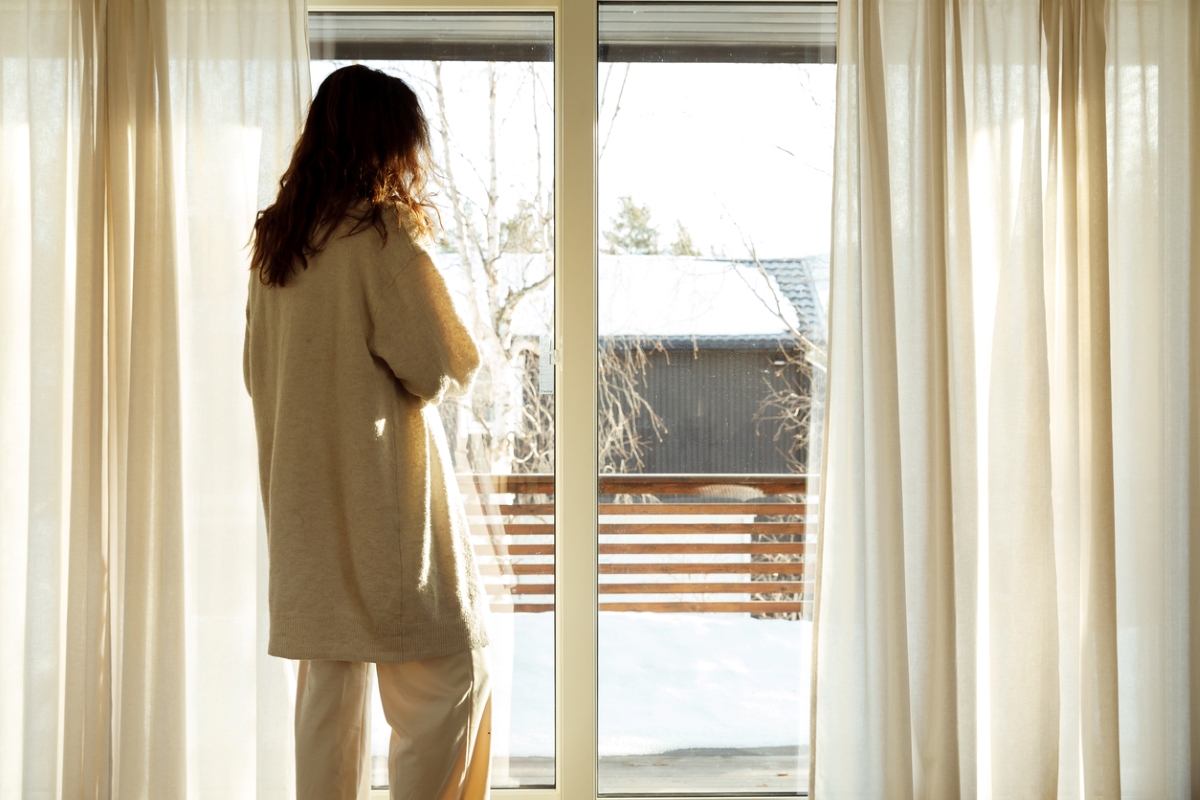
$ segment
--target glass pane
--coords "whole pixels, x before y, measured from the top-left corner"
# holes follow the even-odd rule
[[[490,653],[493,689],[493,787],[552,787],[554,783],[554,597],[553,574],[554,373],[552,369],[554,152],[553,17],[547,14],[394,14],[312,13],[310,17],[313,91],[333,69],[358,62],[403,78],[418,94],[429,122],[439,181],[435,200],[442,222],[432,252],[480,346],[484,362],[470,396],[444,401],[440,411],[467,508],[492,609]],[[389,730],[376,694],[372,720],[372,785],[386,789]]]
[[[598,432],[600,456],[599,787],[604,794],[800,794],[807,790],[812,582],[825,368],[834,112],[831,5],[601,5],[599,85],[599,195],[600,199]]]

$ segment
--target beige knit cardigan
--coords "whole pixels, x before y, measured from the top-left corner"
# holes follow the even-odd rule
[[[296,269],[285,287],[265,287],[254,273],[250,282],[244,357],[245,381],[253,403],[269,555],[270,654],[293,659],[322,659],[398,663],[460,652],[486,645],[486,603],[437,405],[445,395],[465,393],[479,364],[479,353],[430,256],[394,214],[387,214],[386,243],[372,226],[349,236],[350,221],[343,221],[323,251],[310,258],[307,269]]]

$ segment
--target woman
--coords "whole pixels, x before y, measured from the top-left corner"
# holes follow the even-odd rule
[[[389,759],[391,798],[452,800],[487,797],[490,754],[490,691],[485,656],[485,600],[436,404],[446,395],[465,393],[479,364],[478,351],[422,241],[431,229],[426,181],[430,168],[428,127],[415,95],[403,81],[360,65],[332,72],[316,95],[275,204],[261,213],[255,225],[243,371],[254,408],[270,562],[270,655],[301,660],[296,708],[297,783],[300,800],[351,800],[367,787],[369,662],[374,662],[385,714],[393,730]]]

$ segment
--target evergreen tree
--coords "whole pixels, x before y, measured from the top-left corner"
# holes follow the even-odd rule
[[[610,221],[611,229],[603,234],[608,244],[605,252],[611,254],[659,254],[658,231],[651,223],[650,210],[648,206],[637,206],[629,195],[619,198],[620,209],[617,215]]]
[[[501,223],[500,230],[501,243],[500,248],[502,252],[531,254],[540,252],[544,249],[541,238],[542,223],[532,202],[526,199],[521,199],[514,215]]]
[[[671,246],[670,254],[678,256],[700,256],[701,254],[695,245],[690,234],[681,222],[677,221],[677,232],[675,241]]]

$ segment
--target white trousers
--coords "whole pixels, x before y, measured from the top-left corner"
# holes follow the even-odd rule
[[[485,650],[480,649],[416,662],[375,665],[384,713],[392,730],[389,754],[390,800],[486,800],[489,796],[491,736],[491,690]],[[297,800],[367,800],[369,794],[370,664],[359,662],[328,661],[301,661],[299,674],[295,717]]]

